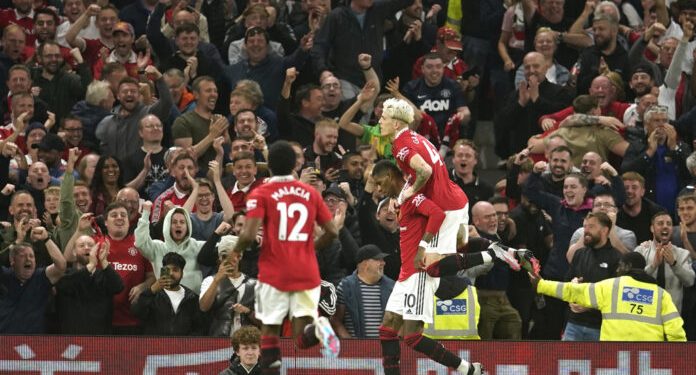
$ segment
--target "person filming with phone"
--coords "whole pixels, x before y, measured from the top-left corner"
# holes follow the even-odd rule
[[[147,289],[141,294],[139,299],[131,306],[132,313],[142,320],[145,335],[174,336],[201,335],[205,333],[205,322],[203,318],[203,313],[199,310],[198,296],[194,291],[180,284],[182,280],[186,261],[179,253],[169,252],[162,258],[162,267],[160,271],[160,277]]]

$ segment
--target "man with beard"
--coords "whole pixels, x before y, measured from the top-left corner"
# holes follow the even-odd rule
[[[654,72],[647,64],[640,64],[633,68],[631,77],[628,83],[630,89],[627,101],[631,102],[651,93],[655,87]]]
[[[337,290],[338,299],[335,313],[331,319],[332,325],[340,338],[378,338],[378,330],[384,314],[384,309],[394,286],[394,280],[384,275],[385,258],[389,255],[384,253],[375,245],[365,245],[358,250],[356,258],[357,270],[350,275],[342,279],[338,285]]]
[[[208,162],[215,159],[215,151],[212,145],[215,138],[222,136],[230,125],[225,117],[214,113],[218,99],[218,88],[214,79],[209,76],[202,76],[195,79],[192,84],[192,91],[196,100],[196,105],[195,109],[186,113],[175,120],[172,126],[172,137],[175,145],[183,148],[192,147],[198,157],[198,168],[203,171],[207,170]]]
[[[153,104],[145,105],[142,101],[138,81],[129,77],[123,78],[119,84],[117,98],[120,104],[114,108],[114,114],[107,116],[98,123],[96,130],[96,137],[100,140],[102,154],[109,154],[121,160],[125,160],[130,155],[137,152],[142,146],[142,141],[139,135],[139,123],[146,115],[151,114],[161,119],[166,119],[171,112],[174,104],[169,90],[159,71],[154,66],[150,65],[145,70],[146,74],[155,78],[155,85],[160,96],[159,100]]]
[[[108,242],[110,251],[107,260],[111,262],[124,284],[124,289],[113,297],[113,314],[111,330],[112,334],[121,335],[135,335],[143,331],[140,322],[131,312],[130,307],[139,297],[155,280],[152,265],[140,252],[135,246],[135,240],[134,235],[129,233],[128,209],[123,205],[117,202],[109,205],[105,210],[105,227],[108,234],[104,236],[97,232],[95,236],[96,242]]]
[[[548,162],[548,169],[544,171],[541,176],[541,179],[543,183],[543,191],[559,197],[563,197],[563,189],[565,177],[573,171],[572,152],[567,146],[559,146],[550,151],[550,158]]]
[[[234,117],[234,132],[235,138],[244,137],[249,137],[254,138],[259,130],[259,122],[257,117],[252,110],[246,109],[242,109],[237,112]]]
[[[466,139],[458,139],[453,148],[454,154],[452,160],[453,167],[450,173],[450,179],[454,182],[464,191],[470,202],[470,207],[477,202],[487,200],[492,197],[494,192],[493,187],[485,181],[481,181],[475,171],[478,161],[479,152],[477,147],[473,141]]]
[[[93,238],[87,235],[80,235],[81,230],[90,230],[90,215],[84,215],[81,223],[84,228],[77,227],[71,240],[71,246],[65,248],[66,257],[74,259],[72,266],[56,286],[56,308],[58,312],[61,333],[71,335],[109,335],[113,310],[112,304],[113,296],[123,290],[124,286],[121,279],[108,260],[109,252],[109,242],[98,244]]]
[[[583,223],[582,248],[574,253],[566,279],[575,282],[596,282],[616,276],[616,272],[621,254],[628,251],[620,251],[613,246],[609,237],[613,227],[613,221],[608,214],[597,210],[597,204],[592,212],[588,214]],[[601,327],[601,316],[599,311],[587,308],[571,303],[567,322],[562,339],[564,341],[598,341]],[[599,204],[605,204],[610,202],[599,202]]]
[[[58,131],[58,135],[62,138],[65,143],[65,147],[61,154],[61,157],[64,161],[68,159],[70,148],[78,148],[80,151],[80,155],[86,155],[92,153],[96,153],[97,145],[86,140],[83,135],[84,134],[84,130],[82,122],[79,118],[71,114],[67,114],[61,121]],[[79,164],[80,159],[78,159]]]
[[[8,250],[11,245],[30,240],[28,239],[32,229],[40,225],[40,221],[37,217],[37,211],[34,198],[27,190],[19,190],[12,194],[13,187],[9,191],[10,194],[9,207],[2,207],[3,211],[8,211],[12,225],[8,227],[3,226],[2,235],[2,247],[0,251],[0,264],[9,266]],[[40,251],[45,249],[35,248],[34,256],[38,265],[43,266],[50,264],[46,251]],[[4,188],[3,193],[5,200],[5,193],[7,188]]]
[[[236,180],[233,186],[227,193],[234,207],[234,211],[243,210],[246,204],[246,198],[253,190],[263,183],[262,179],[256,179],[257,167],[254,154],[250,152],[239,152],[233,160],[233,174]]]
[[[34,19],[35,27],[34,31],[36,38],[33,44],[27,46],[24,52],[27,61],[35,59],[35,53],[37,48],[42,44],[49,41],[55,41],[57,26],[59,21],[59,17],[53,9],[49,8],[43,8],[35,10]],[[60,48],[61,53],[64,59],[71,67],[75,66],[75,62],[71,54],[71,50],[61,45]]]
[[[627,52],[624,48],[617,44],[618,24],[618,20],[611,15],[605,14],[601,14],[593,18],[594,46],[584,49],[579,58],[581,69],[578,76],[577,85],[579,94],[584,94],[588,93],[591,82],[594,78],[600,74],[600,65],[604,65],[608,66],[609,70],[620,73],[625,83],[630,80],[630,69]]]
[[[9,250],[10,268],[1,267],[0,287],[6,292],[0,302],[0,334],[40,334],[45,333],[46,327],[45,315],[53,285],[57,283],[64,273],[66,268],[66,262],[58,247],[51,239],[47,230],[43,227],[36,227],[31,230],[31,241],[44,243],[53,263],[45,267],[38,268],[34,255],[34,250],[31,244],[21,241],[13,245]]]
[[[645,122],[646,138],[631,142],[622,164],[622,170],[636,172],[645,177],[647,191],[650,198],[673,214],[675,210],[674,203],[681,186],[690,178],[685,161],[691,151],[689,146],[678,139],[677,131],[669,122],[667,108],[663,106],[653,106],[647,110],[644,116]]]
[[[147,54],[140,53],[136,54],[133,49],[135,38],[132,24],[124,22],[117,22],[114,26],[112,31],[114,44],[114,48],[108,55],[101,58],[92,66],[92,71],[95,79],[100,79],[103,68],[105,64],[116,62],[122,64],[126,69],[129,76],[137,78],[140,73],[144,72],[145,67],[152,62]]]
[[[650,230],[652,217],[658,212],[664,209],[645,197],[645,179],[640,174],[633,172],[625,172],[622,177],[626,198],[624,203],[617,215],[617,223],[619,226],[632,231],[636,235],[637,243],[642,243],[651,239]]]
[[[169,169],[169,173],[175,179],[174,185],[163,192],[154,200],[151,221],[156,222],[163,218],[166,212],[165,207],[165,202],[169,202],[174,206],[183,206],[190,194],[193,187],[190,182],[187,176],[195,176],[198,172],[197,164],[192,156],[185,152],[180,152],[174,159]]]
[[[657,279],[657,285],[667,290],[670,294],[678,310],[682,312],[683,289],[693,286],[696,276],[695,271],[691,268],[692,261],[688,250],[676,246],[671,243],[673,232],[672,220],[669,213],[662,211],[657,213],[652,217],[650,230],[653,236],[652,242],[642,244],[636,248],[635,252],[642,254],[645,258],[647,264],[645,268],[646,273]]]
[[[651,93],[649,93],[637,98],[635,103],[630,106],[625,112],[624,115],[623,122],[626,127],[625,137],[629,142],[633,141],[637,138],[642,138],[645,136],[644,121],[644,115],[646,110],[651,107],[658,104],[657,96]],[[689,116],[683,116],[675,123],[682,138],[687,144],[691,144],[684,133],[679,125]]]
[[[315,124],[314,135],[314,140],[312,144],[304,149],[304,154],[305,160],[316,163],[316,168],[318,168],[327,180],[332,182],[337,180],[342,164],[342,156],[336,152],[336,148],[338,139],[338,125],[335,121],[328,119],[322,119]]]
[[[180,283],[184,275],[184,269],[187,262],[181,255],[175,252],[168,252],[162,259],[162,265],[160,277],[140,297],[131,307],[132,312],[143,321],[144,334],[162,336],[178,336],[201,335],[205,333],[203,315],[199,308],[198,294]]]
[[[49,175],[53,178],[61,178],[64,172],[64,162],[61,157],[62,154],[66,147],[64,142],[60,136],[49,132],[42,139],[40,143],[30,146],[34,149],[38,149],[38,160],[46,165],[49,171]]]
[[[69,113],[74,104],[84,98],[87,87],[92,79],[89,68],[82,60],[82,56],[76,53],[77,70],[77,74],[65,71],[64,66],[64,59],[59,48],[61,48],[55,41],[48,41],[41,44],[37,50],[37,58],[42,68],[33,78],[34,85],[40,88],[40,92],[39,97],[47,103],[49,109],[56,114],[56,121],[60,122],[63,117]]]
[[[338,182],[346,182],[352,195],[355,198],[353,202],[348,202],[353,206],[357,205],[357,200],[361,197],[364,192],[364,185],[363,178],[365,170],[364,169],[364,160],[360,154],[353,152],[347,152],[342,157],[342,167]]]

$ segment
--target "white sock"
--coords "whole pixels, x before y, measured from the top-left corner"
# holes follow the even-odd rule
[[[457,371],[461,373],[466,374],[468,373],[470,367],[470,363],[467,361],[462,359],[460,364],[457,369]]]
[[[487,264],[492,262],[493,260],[492,256],[486,251],[481,252],[481,256],[482,254],[484,264]]]

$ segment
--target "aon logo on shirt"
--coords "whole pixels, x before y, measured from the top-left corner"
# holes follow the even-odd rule
[[[421,103],[420,109],[424,111],[448,111],[450,106],[450,99],[442,99],[438,100],[428,99],[422,105]]]

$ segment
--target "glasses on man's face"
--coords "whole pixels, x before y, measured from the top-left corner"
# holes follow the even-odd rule
[[[325,203],[328,204],[334,205],[339,203],[341,202],[345,202],[345,200],[333,197],[328,197],[330,198],[325,198]]]
[[[615,208],[617,207],[613,204],[608,202],[601,203],[601,202],[599,203],[595,203],[594,206],[596,208],[606,208],[608,209]]]

